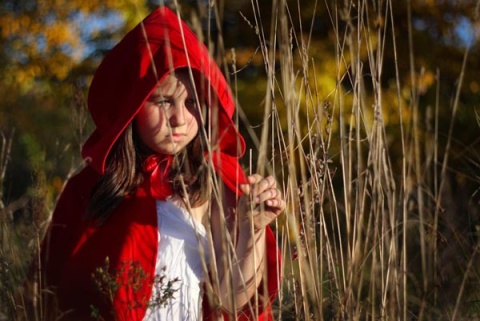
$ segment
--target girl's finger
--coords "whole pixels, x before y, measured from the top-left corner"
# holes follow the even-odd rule
[[[243,194],[246,195],[250,194],[251,190],[251,185],[249,184],[240,184],[239,187]]]
[[[257,174],[254,174],[247,177],[247,179],[249,184],[253,185],[258,183],[263,177],[261,175]]]
[[[277,207],[279,202],[278,201],[273,199],[268,199],[270,200],[266,200],[265,204],[271,207]]]
[[[276,188],[276,183],[275,179],[271,176],[266,177],[268,178],[263,178],[256,183],[253,187],[252,193],[253,192],[255,196],[257,196],[269,189]]]
[[[280,190],[276,189],[277,188],[273,188],[261,193],[258,197],[257,195],[256,202],[258,204],[264,202],[268,206],[273,207],[277,207],[283,201],[282,198]]]

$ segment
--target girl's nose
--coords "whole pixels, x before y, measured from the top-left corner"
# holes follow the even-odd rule
[[[169,116],[169,120],[170,126],[174,127],[178,127],[184,125],[185,123],[185,107],[183,103],[177,103],[171,110],[171,112]]]

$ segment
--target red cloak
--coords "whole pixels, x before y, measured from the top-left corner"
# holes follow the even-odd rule
[[[170,10],[162,7],[157,9],[126,35],[119,44],[110,51],[97,70],[89,90],[88,107],[97,127],[83,147],[82,154],[89,164],[84,170],[70,179],[58,202],[48,231],[42,245],[40,266],[44,276],[42,281],[44,289],[52,289],[55,293],[61,310],[67,312],[65,320],[84,320],[93,319],[95,314],[106,320],[142,321],[151,295],[156,262],[158,241],[157,218],[155,200],[148,191],[141,187],[133,194],[125,197],[106,222],[100,225],[84,218],[92,188],[104,171],[107,156],[118,137],[134,117],[156,85],[166,75],[175,69],[188,67],[192,72],[202,76],[203,94],[209,108],[209,120],[215,130],[211,135],[213,166],[227,187],[239,195],[238,184],[245,182],[245,176],[237,160],[244,153],[245,145],[232,120],[235,104],[227,83],[217,65],[210,58],[206,47],[198,41],[194,33]],[[238,316],[236,320],[253,320],[258,312],[258,320],[271,320],[271,303],[278,291],[280,257],[274,234],[267,227],[266,276],[259,288],[260,297],[263,292],[268,299],[254,314],[248,308]],[[204,320],[215,320],[223,314],[208,304],[208,298],[204,297]]]

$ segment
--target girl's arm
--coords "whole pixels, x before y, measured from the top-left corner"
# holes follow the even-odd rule
[[[230,312],[238,311],[251,301],[264,275],[266,251],[266,227],[284,210],[285,204],[272,176],[264,178],[256,174],[248,177],[248,184],[239,185],[243,193],[236,207],[237,227],[238,235],[236,236],[235,251],[225,251],[225,246],[216,247],[216,255],[218,259],[224,253],[231,253],[231,264],[218,264],[220,277],[219,292],[223,308]],[[228,203],[232,204],[231,196],[225,195]],[[228,206],[224,207],[228,216]],[[227,268],[230,273],[224,273]],[[258,298],[260,303],[263,298]]]

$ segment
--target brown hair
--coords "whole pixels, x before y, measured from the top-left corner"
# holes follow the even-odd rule
[[[116,142],[108,156],[105,172],[93,188],[87,211],[87,217],[101,223],[107,220],[110,215],[127,195],[135,191],[143,181],[144,177],[142,169],[142,163],[146,157],[153,154],[141,141],[136,133],[134,122],[125,129]],[[169,175],[169,180],[172,186],[173,192],[183,198],[188,198],[191,207],[195,207],[205,203],[209,197],[209,191],[206,187],[208,179],[208,167],[205,162],[204,152],[206,142],[201,129],[198,134],[186,147],[175,156]]]

